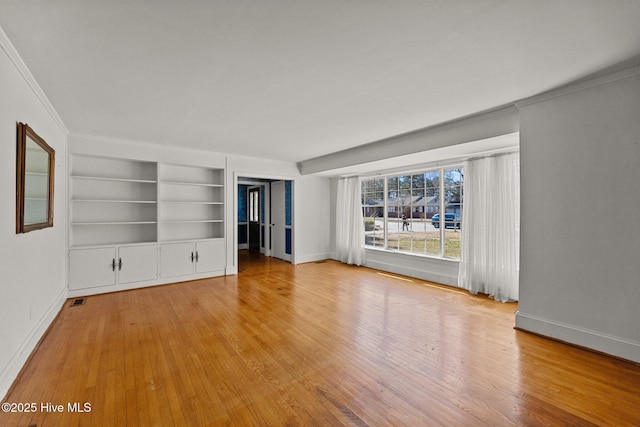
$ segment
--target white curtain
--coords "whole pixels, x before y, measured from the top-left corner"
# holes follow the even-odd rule
[[[338,181],[336,211],[336,249],[338,260],[348,264],[363,265],[365,261],[364,236],[364,227],[361,200],[361,194],[360,181],[358,177],[349,177],[347,178],[342,178]]]
[[[459,274],[459,286],[475,294],[479,292],[485,293],[502,302],[519,300],[519,246],[520,212],[520,192],[519,153],[511,153],[466,161],[464,165],[464,190],[462,240],[462,251]]]

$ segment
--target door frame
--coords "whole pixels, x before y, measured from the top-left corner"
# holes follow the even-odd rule
[[[297,188],[295,176],[289,176],[265,174],[258,174],[250,172],[241,172],[233,171],[233,184],[232,189],[233,193],[232,214],[233,221],[230,221],[230,229],[227,235],[233,236],[233,244],[230,246],[232,254],[228,253],[228,259],[233,259],[235,272],[230,272],[230,274],[237,274],[238,268],[238,184],[259,185],[263,185],[265,203],[264,204],[265,217],[263,219],[265,225],[264,242],[271,242],[271,231],[269,225],[271,222],[270,206],[271,200],[270,185],[264,185],[274,181],[290,181],[292,186],[291,193],[292,200],[291,205],[291,257],[290,262],[296,265],[296,245],[295,240],[296,214],[296,190]],[[272,257],[272,250],[266,245],[264,255]],[[242,180],[245,178],[258,180],[262,180],[265,182]]]

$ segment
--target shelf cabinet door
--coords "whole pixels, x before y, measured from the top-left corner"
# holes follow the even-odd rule
[[[69,289],[74,290],[106,286],[115,285],[116,281],[116,274],[113,267],[113,263],[117,262],[116,257],[116,247],[108,247],[110,248],[86,249],[71,250],[69,256]]]
[[[192,259],[192,254],[195,258],[195,254],[194,244],[190,241],[185,243],[172,243],[162,244],[160,247],[160,270],[162,278],[192,275],[194,272],[194,267],[195,259]]]
[[[118,250],[118,261],[119,265],[118,272],[118,283],[128,283],[156,279],[158,276],[158,258],[157,245],[130,246],[120,247]]]
[[[210,241],[204,241],[196,242],[196,252],[198,256],[196,266],[196,273],[204,273],[221,270],[226,267],[226,258],[225,253],[226,249],[224,240],[214,240]]]

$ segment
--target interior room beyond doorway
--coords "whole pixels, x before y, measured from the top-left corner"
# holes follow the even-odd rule
[[[236,218],[237,236],[237,251],[247,250],[251,252],[292,262],[293,254],[293,208],[293,180],[242,176],[237,179],[237,214]]]

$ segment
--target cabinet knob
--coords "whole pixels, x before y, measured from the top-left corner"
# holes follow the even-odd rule
[[[118,266],[118,270],[121,271],[122,269],[123,264],[122,259],[123,258],[119,258]]]
[[[194,253],[192,250],[191,255],[191,261],[193,264],[194,260]]]
[[[112,271],[116,272],[115,271],[116,267],[116,262],[114,257],[112,260],[111,268],[112,266]]]

